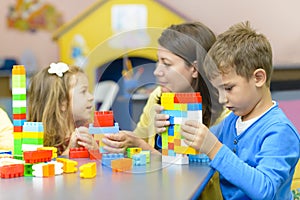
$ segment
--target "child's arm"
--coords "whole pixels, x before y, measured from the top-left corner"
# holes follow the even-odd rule
[[[103,148],[107,151],[113,153],[124,153],[128,147],[139,147],[143,149],[144,150],[150,150],[154,153],[158,152],[157,151],[141,138],[135,136],[133,132],[127,131],[121,131],[117,134],[106,134],[102,141],[105,145]]]
[[[99,148],[97,143],[93,137],[88,131],[89,131],[87,127],[82,127],[84,126],[75,129],[75,133],[73,133],[71,138],[70,145],[77,146],[81,146],[85,147],[90,150],[93,149],[97,149]]]

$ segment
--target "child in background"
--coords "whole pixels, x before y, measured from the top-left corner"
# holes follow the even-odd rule
[[[98,145],[90,133],[89,135],[87,126],[91,117],[91,114],[93,106],[93,97],[88,90],[88,81],[87,77],[79,67],[73,66],[69,66],[64,63],[52,63],[49,68],[45,68],[31,78],[29,92],[28,121],[37,122],[43,122],[44,130],[44,145],[57,147],[59,156],[60,154],[67,155],[69,148],[83,146],[89,149],[98,149]]]
[[[204,63],[204,69],[209,79],[219,92],[219,103],[224,105],[233,112],[220,124],[210,130],[205,125],[192,121],[187,121],[181,128],[181,132],[185,139],[186,144],[207,154],[211,160],[210,165],[219,172],[221,188],[224,199],[270,199],[283,200],[292,199],[291,186],[292,179],[296,165],[299,159],[299,135],[295,128],[272,98],[270,90],[270,85],[272,70],[272,52],[270,43],[264,35],[255,32],[250,26],[248,22],[234,25],[225,32],[219,35],[216,42],[209,51]]]
[[[155,136],[159,137],[159,134],[165,130],[165,126],[169,125],[168,116],[164,114],[155,115],[163,110],[162,106],[159,106],[162,92],[201,92],[203,103],[203,123],[209,126],[219,123],[228,113],[228,110],[224,109],[223,105],[217,104],[213,105],[211,102],[218,99],[218,95],[216,89],[208,91],[208,88],[212,88],[211,83],[202,76],[202,64],[208,51],[216,39],[214,33],[206,26],[199,22],[187,22],[180,24],[172,25],[163,31],[158,40],[159,45],[157,53],[158,57],[157,65],[154,74],[157,78],[158,87],[151,93],[144,108],[136,128],[133,132],[127,131],[120,131],[119,134],[107,134],[103,141],[106,145],[104,148],[108,151],[118,153],[126,151],[126,147],[140,147],[146,150],[152,150],[152,152],[157,152],[154,148],[156,144]]]
[[[0,150],[8,150],[12,151],[13,149],[13,144],[14,140],[13,135],[13,125],[6,112],[1,108],[0,109]]]

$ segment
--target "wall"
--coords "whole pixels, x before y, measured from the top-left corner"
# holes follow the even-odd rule
[[[250,0],[244,1],[228,0],[224,1],[214,0],[159,0],[193,20],[199,20],[211,27],[214,32],[219,33],[223,31],[229,26],[239,21],[250,20],[255,28],[259,31],[267,35],[271,42],[274,50],[274,61],[275,65],[300,65],[300,14],[299,9],[300,5],[300,1],[296,0],[283,1],[279,0]],[[31,49],[37,58],[38,66],[42,67],[47,66],[50,62],[58,60],[59,51],[56,43],[53,43],[51,33],[40,31],[33,34],[9,29],[6,28],[5,18],[8,12],[8,7],[14,4],[16,0],[0,1],[0,30],[1,34],[0,41],[1,45],[0,52],[0,58],[7,57],[14,57],[19,58],[26,49]],[[63,12],[65,22],[69,22],[73,18],[97,0],[50,0],[48,2],[56,6],[57,10]]]
[[[52,41],[52,33],[44,31],[38,31],[34,33],[24,32],[19,31],[14,29],[7,29],[6,22],[6,18],[8,11],[9,6],[15,5],[16,0],[6,0],[4,1],[0,1],[0,34],[1,32],[0,42],[1,46],[0,51],[0,58],[13,57],[19,60],[24,51],[29,49],[36,55],[37,63],[39,67],[43,67],[47,66],[50,62],[57,61],[59,56],[57,44]],[[63,17],[65,22],[69,21],[79,14],[84,9],[96,0],[71,0],[73,1],[65,0],[50,0],[44,2],[47,2],[55,6],[57,10],[63,13]],[[69,3],[72,2],[72,4]]]

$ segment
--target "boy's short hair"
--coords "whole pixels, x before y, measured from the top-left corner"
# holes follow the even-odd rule
[[[260,68],[265,70],[267,75],[266,83],[269,88],[271,79],[272,71],[272,49],[270,44],[267,38],[262,34],[258,33],[250,27],[250,23],[248,22],[235,24],[226,31],[218,36],[216,41],[209,51],[205,59],[204,64],[204,69],[206,74],[210,80],[215,78],[221,74],[226,74],[229,70],[234,69],[238,75],[244,77],[248,80],[252,76],[254,71]]]

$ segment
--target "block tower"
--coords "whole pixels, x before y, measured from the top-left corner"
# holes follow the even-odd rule
[[[109,134],[114,133],[118,133],[119,131],[119,127],[118,123],[114,123],[114,118],[113,111],[95,111],[94,114],[94,123],[89,125],[89,134],[93,134],[95,139],[99,141],[100,154],[101,153],[106,153],[106,152],[103,148],[104,145],[102,141],[103,135],[104,134],[108,133]]]
[[[26,120],[26,71],[24,66],[22,65],[14,65],[12,71],[12,111],[13,115],[14,135],[14,155],[22,155],[22,132],[23,126]]]
[[[169,163],[184,164],[188,164],[189,160],[188,155],[196,155],[200,153],[196,150],[188,146],[184,143],[183,138],[180,133],[180,128],[181,124],[188,120],[195,120],[202,123],[202,98],[199,92],[194,93],[162,93],[161,101],[161,105],[164,107],[164,111],[162,113],[170,115],[169,122],[170,120],[170,125],[164,133],[162,133],[162,162]]]

